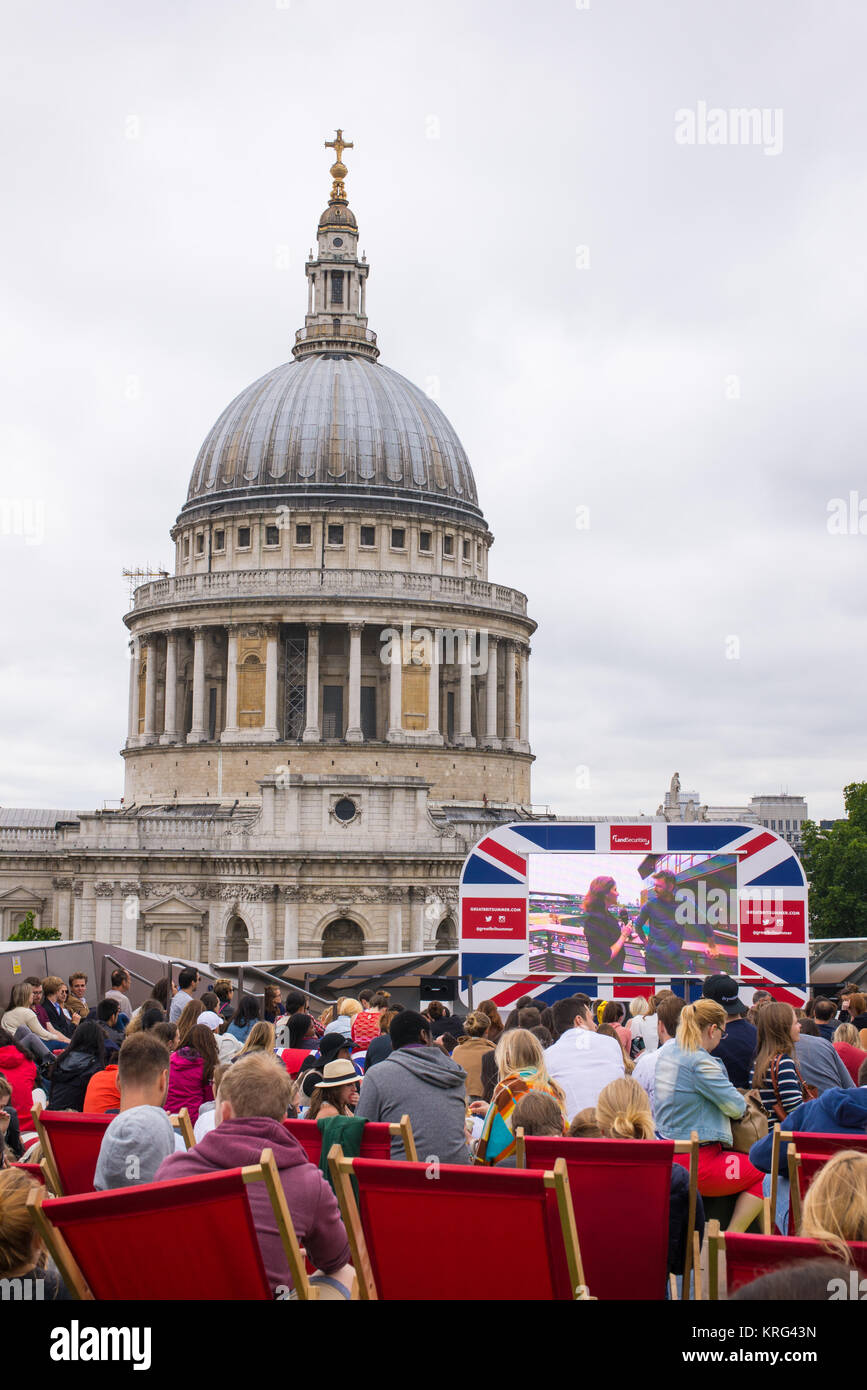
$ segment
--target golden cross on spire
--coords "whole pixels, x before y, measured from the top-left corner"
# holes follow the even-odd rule
[[[336,129],[336,141],[329,142],[325,142],[325,147],[335,149],[337,161],[342,163],[342,158],[343,150],[347,148],[354,148],[353,142],[345,142],[342,137],[342,129]]]
[[[336,140],[329,142],[325,141],[325,147],[334,149],[336,154],[336,162],[329,168],[333,181],[330,201],[340,200],[346,202],[346,196],[344,180],[348,171],[342,160],[343,150],[355,148],[353,143],[344,141],[341,129],[336,129]]]

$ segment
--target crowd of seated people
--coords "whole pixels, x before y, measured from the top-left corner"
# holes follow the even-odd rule
[[[864,1001],[853,990],[831,1015],[822,1003],[798,1011],[760,991],[748,1009],[729,976],[710,977],[700,998],[688,1005],[669,990],[613,1007],[580,993],[547,1006],[525,996],[504,1019],[490,1000],[461,1016],[436,1000],[421,1012],[394,1003],[384,989],[338,1000],[316,1018],[304,993],[270,987],[263,1001],[220,979],[202,993],[199,973],[192,969],[156,982],[149,997],[133,1009],[128,976],[117,970],[105,998],[87,1003],[87,976],[16,983],[0,1025],[0,1274],[30,1279],[44,1269],[45,1255],[25,1213],[32,1178],[15,1166],[33,1150],[31,1106],[113,1116],[102,1138],[94,1185],[98,1191],[254,1164],[266,1147],[273,1151],[295,1229],[327,1297],[349,1298],[353,1282],[347,1239],[332,1188],[282,1120],[302,1117],[322,1123],[398,1122],[409,1115],[419,1159],[506,1169],[518,1163],[517,1134],[564,1139],[699,1140],[696,1231],[702,1239],[706,1201],[728,1198],[727,1229],[743,1231],[759,1217],[769,1175],[774,1130],[867,1134],[867,1051],[860,1047]],[[814,1237],[837,1260],[847,1258],[847,1242],[867,1239],[867,1154],[843,1151],[825,1165],[803,1202],[802,1233]],[[688,1155],[676,1153],[671,1172],[668,1271],[683,1271],[689,1194]],[[256,1226],[266,1272],[274,1288],[292,1286],[270,1207],[257,1192]],[[732,1128],[747,1111],[747,1090],[758,1096],[769,1130],[747,1155],[734,1149]],[[195,1141],[191,1149],[170,1116],[188,1113]],[[45,1298],[68,1296],[52,1271]],[[405,1160],[402,1138],[392,1133],[392,1159]]]

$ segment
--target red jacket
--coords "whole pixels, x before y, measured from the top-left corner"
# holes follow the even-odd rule
[[[842,1041],[833,1043],[834,1048],[856,1085],[858,1085],[858,1075],[860,1067],[867,1058],[867,1052],[848,1043]]]
[[[236,1168],[259,1162],[263,1149],[272,1149],[296,1234],[312,1262],[326,1273],[334,1273],[350,1261],[350,1251],[335,1195],[317,1167],[309,1161],[303,1148],[280,1122],[264,1117],[229,1119],[218,1125],[187,1152],[177,1152],[162,1161],[155,1177],[156,1182]],[[264,1181],[248,1184],[247,1190],[266,1273],[272,1288],[293,1285]]]
[[[195,1125],[202,1104],[215,1098],[211,1084],[203,1081],[205,1064],[203,1058],[190,1048],[185,1047],[171,1054],[168,1087],[164,1108],[169,1114],[178,1114],[183,1107],[187,1107],[191,1121]]]
[[[31,1130],[32,1091],[37,1075],[37,1065],[12,1045],[2,1045],[0,1049],[0,1070],[6,1077],[12,1088],[11,1104],[18,1114],[21,1130]]]

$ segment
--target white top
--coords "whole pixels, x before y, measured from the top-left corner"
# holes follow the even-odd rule
[[[169,1012],[169,1022],[177,1022],[185,1006],[192,1001],[192,996],[182,990],[178,990],[171,1001]]]
[[[118,1002],[120,1013],[124,1013],[130,1018],[132,1014],[131,1004],[128,997],[118,990],[113,988],[105,991],[105,998],[111,998]]]
[[[22,1005],[6,1012],[2,1018],[2,1027],[12,1038],[19,1027],[24,1026],[41,1039],[51,1042],[60,1041],[57,1037],[44,1028],[33,1010]]]
[[[585,1029],[571,1028],[543,1053],[548,1073],[565,1091],[567,1119],[570,1123],[577,1113],[585,1108],[595,1106],[599,1094],[609,1082],[624,1077],[623,1053],[620,1044],[616,1039]]]
[[[657,1016],[653,1014],[633,1017],[630,1023],[630,1031],[633,1038],[641,1037],[644,1041],[645,1051],[652,1052],[656,1050],[658,1046]]]

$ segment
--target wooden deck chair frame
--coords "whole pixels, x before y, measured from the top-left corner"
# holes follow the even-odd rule
[[[690,1296],[691,1275],[694,1265],[694,1237],[696,1233],[696,1211],[697,1213],[699,1144],[697,1132],[692,1130],[689,1141],[674,1141],[675,1154],[689,1154],[688,1174],[689,1178],[688,1213],[688,1221],[686,1239],[686,1250],[682,1289],[682,1300],[689,1300]]]
[[[241,1173],[244,1184],[263,1181],[267,1190],[298,1300],[311,1300],[319,1297],[317,1286],[311,1284],[289,1211],[272,1150],[266,1148],[261,1154],[259,1164],[242,1166]],[[44,1188],[34,1188],[28,1195],[27,1205],[31,1212],[32,1220],[72,1297],[78,1300],[93,1300],[93,1295],[63,1235],[51,1224],[50,1215],[43,1210]]]
[[[699,1247],[695,1239],[697,1200],[698,1139],[697,1132],[692,1131],[690,1141],[675,1141],[675,1153],[685,1153],[691,1156],[688,1170],[689,1180],[688,1220],[682,1298],[688,1299],[692,1269],[697,1266],[695,1252]],[[515,1155],[517,1168],[526,1168],[526,1138],[524,1128],[519,1126],[515,1133]]]
[[[38,1103],[32,1110],[33,1123],[37,1134],[42,1153],[42,1165],[48,1187],[57,1196],[65,1195],[48,1133],[41,1119],[41,1114],[45,1107]]]
[[[789,1199],[792,1203],[792,1224],[795,1228],[795,1234],[799,1233],[803,1210],[800,1198],[800,1153],[798,1149],[798,1140],[803,1140],[802,1151],[808,1155],[810,1151],[810,1135],[808,1130],[799,1130],[798,1133],[781,1134],[776,1144],[779,1152],[779,1145],[789,1143],[789,1150],[786,1159],[789,1170]],[[821,1150],[817,1150],[824,1156],[832,1156]],[[845,1143],[841,1143],[841,1148],[846,1148]]]
[[[169,1115],[170,1122],[175,1130],[179,1131],[185,1143],[187,1150],[195,1146],[194,1130],[187,1107],[183,1107],[178,1113]]]
[[[708,1282],[709,1300],[714,1301],[719,1301],[719,1258],[721,1250],[724,1250],[724,1236],[721,1230],[719,1221],[715,1219],[708,1222]]]
[[[407,1161],[417,1162],[418,1158],[409,1114],[403,1114],[399,1123],[389,1123],[389,1130],[392,1138],[398,1138],[402,1141]]]
[[[802,1217],[802,1208],[799,1176],[799,1171],[801,1164],[801,1155],[792,1144],[788,1150],[788,1169],[790,1188],[790,1197],[792,1220],[796,1234],[800,1233]]]
[[[32,1112],[34,1125],[43,1153],[42,1166],[48,1185],[56,1196],[67,1195],[64,1191],[49,1135],[41,1119],[42,1110],[46,1108],[37,1103]],[[168,1116],[173,1128],[180,1133],[188,1150],[195,1145],[194,1132],[188,1109],[184,1106],[178,1114]]]
[[[334,1187],[348,1239],[357,1280],[358,1296],[361,1301],[378,1301],[378,1295],[363,1230],[359,1208],[352,1185],[353,1160],[345,1156],[340,1145],[334,1144],[329,1152],[328,1161]],[[586,1287],[565,1159],[557,1159],[553,1170],[543,1173],[545,1186],[555,1190],[571,1286],[576,1291],[575,1298],[579,1301],[592,1301],[592,1296]]]

